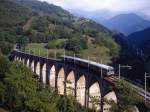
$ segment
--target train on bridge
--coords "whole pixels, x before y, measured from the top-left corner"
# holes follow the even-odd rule
[[[68,62],[76,63],[77,64],[81,65],[85,64],[89,66],[87,67],[92,67],[93,66],[94,67],[101,68],[101,70],[103,73],[104,74],[108,76],[111,76],[115,74],[115,72],[114,67],[108,65],[102,64],[92,61],[84,59],[79,58],[77,57],[65,56],[61,56],[60,58],[67,61]]]

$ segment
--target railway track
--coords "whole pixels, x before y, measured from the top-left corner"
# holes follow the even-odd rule
[[[143,88],[140,86],[138,86],[134,84],[130,81],[125,79],[126,78],[121,78],[123,79],[129,83],[132,87],[133,88],[137,91],[138,95],[140,95],[141,96],[143,101],[147,100],[146,101],[146,103],[150,104],[150,92],[146,92],[146,94],[145,96],[145,92],[144,88]],[[114,76],[109,76],[111,77],[105,77],[105,79],[113,83],[116,83],[114,82],[119,80],[118,77]],[[146,96],[146,98],[144,97]]]

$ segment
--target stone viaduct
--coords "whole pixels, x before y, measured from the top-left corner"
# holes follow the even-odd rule
[[[109,112],[111,105],[106,103],[105,100],[110,101],[110,100],[115,102],[116,104],[117,102],[117,98],[114,89],[114,84],[104,78],[104,76],[107,76],[103,69],[92,64],[89,64],[85,62],[79,61],[72,61],[66,58],[61,58],[57,59],[49,58],[42,57],[14,50],[10,55],[10,59],[17,61],[21,61],[23,64],[32,69],[33,72],[39,77],[39,81],[41,81],[44,85],[48,85],[56,89],[59,93],[60,94],[64,95],[65,94],[74,96],[79,103],[87,108],[91,108],[95,107],[97,111],[105,112]],[[97,99],[96,103],[93,102],[93,99]]]

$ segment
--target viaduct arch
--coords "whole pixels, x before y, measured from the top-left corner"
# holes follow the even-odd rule
[[[103,78],[100,77],[100,69],[102,68],[99,68],[92,66],[87,71],[87,64],[84,62],[77,63],[69,61],[69,60],[58,59],[54,59],[36,56],[31,54],[27,54],[23,52],[17,51],[14,50],[10,55],[10,59],[21,62],[31,69],[42,83],[46,86],[46,84],[54,88],[58,91],[59,94],[63,95],[65,94],[74,96],[79,103],[83,106],[87,107],[88,108],[94,108],[97,110],[101,110],[101,112],[109,112],[111,105],[107,104],[105,103],[107,102],[103,102],[104,100],[105,99],[113,101],[117,104],[117,98],[116,94],[114,90],[110,90],[110,86],[113,86],[113,84],[107,80]],[[101,75],[105,75],[104,73]]]

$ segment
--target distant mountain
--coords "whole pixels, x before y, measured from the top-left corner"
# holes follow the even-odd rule
[[[140,31],[145,29],[149,27],[150,27],[150,21],[145,20],[141,17],[133,13],[129,13],[131,14],[121,14],[114,17],[110,19],[103,21],[102,24],[108,28],[115,31],[118,31],[126,35],[128,35],[134,32]]]
[[[135,48],[143,50],[144,54],[149,55],[150,57],[150,27],[146,29],[145,30],[133,33],[128,36],[127,39],[129,41],[130,45],[134,45]]]

